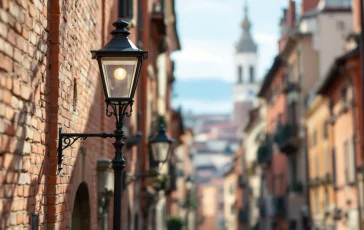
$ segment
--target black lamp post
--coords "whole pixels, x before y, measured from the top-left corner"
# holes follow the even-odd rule
[[[190,200],[192,185],[192,180],[191,176],[188,176],[186,180],[186,188],[187,192],[186,205],[186,214],[185,218],[186,230],[188,230],[189,223],[188,219],[189,221],[189,214],[190,204]]]
[[[93,59],[97,60],[99,65],[103,87],[106,99],[106,115],[109,117],[114,116],[116,120],[116,128],[114,133],[86,134],[70,133],[62,133],[61,127],[59,131],[58,160],[59,172],[62,168],[62,160],[63,156],[62,151],[73,144],[76,140],[80,139],[84,140],[88,137],[115,138],[114,146],[115,148],[115,155],[112,161],[112,167],[114,171],[114,207],[113,230],[121,230],[121,214],[122,192],[122,173],[125,167],[125,160],[122,153],[122,148],[124,144],[122,140],[124,136],[123,129],[123,120],[124,116],[131,117],[133,100],[139,77],[143,60],[148,59],[148,52],[139,49],[127,38],[130,33],[127,29],[128,23],[120,19],[112,24],[116,28],[110,33],[114,36],[105,47],[99,50],[95,50],[91,51]]]

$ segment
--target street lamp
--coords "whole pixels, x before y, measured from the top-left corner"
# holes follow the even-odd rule
[[[166,134],[166,129],[161,125],[159,129],[158,133],[156,133],[154,137],[149,140],[149,144],[151,147],[152,154],[153,156],[153,160],[157,162],[158,164],[163,163],[165,163],[168,159],[172,144],[173,144],[174,140],[169,138]],[[125,187],[131,183],[136,181],[141,178],[154,177],[158,176],[159,174],[160,173],[154,174],[156,173],[140,174],[128,175],[124,173],[122,179],[124,187]],[[128,182],[127,180],[128,177]]]
[[[190,200],[192,185],[192,180],[191,176],[188,176],[186,180],[187,199],[186,202],[186,213],[185,220],[186,226],[186,230],[188,230],[188,225],[189,223],[188,224],[189,217],[188,219],[190,204]]]
[[[63,151],[79,139],[84,140],[89,137],[114,138],[115,155],[112,161],[112,167],[114,171],[114,207],[113,230],[121,230],[121,214],[122,192],[122,173],[125,167],[125,160],[122,153],[122,148],[124,144],[122,140],[124,136],[123,127],[123,120],[124,116],[131,117],[133,100],[139,77],[143,60],[148,59],[148,52],[139,49],[127,38],[130,33],[127,29],[128,23],[120,19],[113,23],[115,29],[111,32],[112,38],[106,46],[99,50],[91,50],[92,58],[97,60],[99,65],[105,98],[106,106],[106,115],[109,117],[114,116],[116,120],[116,128],[114,133],[84,134],[74,133],[63,133],[61,128],[59,128],[58,159],[58,171],[62,170]]]
[[[170,151],[172,144],[174,140],[167,137],[165,128],[162,124],[156,136],[150,139],[149,143],[151,147],[151,149],[152,155],[154,160],[159,163],[163,163],[167,161]]]

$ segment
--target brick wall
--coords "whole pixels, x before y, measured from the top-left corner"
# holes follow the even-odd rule
[[[0,229],[11,229],[11,226],[29,224],[31,213],[39,211],[40,223],[44,225],[47,200],[47,181],[46,176],[48,172],[47,143],[50,117],[48,116],[50,99],[48,87],[49,83],[49,36],[48,3],[39,1],[13,1],[6,0],[0,2],[0,77],[1,81],[0,96],[0,213]]]
[[[65,229],[70,226],[73,206],[77,189],[82,182],[86,182],[90,198],[91,218],[91,228],[95,230],[97,222],[97,201],[95,160],[102,156],[112,158],[113,148],[109,141],[90,139],[76,144],[64,151],[63,170],[58,175],[56,151],[59,125],[63,127],[65,132],[89,132],[113,131],[114,121],[106,118],[104,100],[100,83],[99,72],[96,62],[91,59],[90,50],[101,48],[108,38],[110,21],[116,20],[117,1],[105,0],[56,1],[32,0],[2,0],[0,6],[0,134],[0,229],[10,229],[14,226],[28,227],[31,223],[31,213],[39,212],[39,225],[49,229]],[[81,146],[86,148],[83,154],[78,150]]]

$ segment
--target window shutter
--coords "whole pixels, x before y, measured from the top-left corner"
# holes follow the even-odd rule
[[[336,151],[334,147],[332,150],[332,182],[335,188],[337,186],[336,181]]]
[[[349,162],[349,182],[351,183],[355,182],[355,150],[355,137],[353,137],[350,143],[349,152],[349,157],[350,155]]]
[[[345,140],[344,143],[343,148],[344,152],[345,164],[345,176],[346,182],[348,185],[349,181],[349,175],[350,161],[349,144],[347,140]]]

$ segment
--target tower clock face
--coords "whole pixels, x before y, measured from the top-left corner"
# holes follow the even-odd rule
[[[248,89],[248,96],[250,97],[254,97],[255,96],[255,92],[254,89]]]

